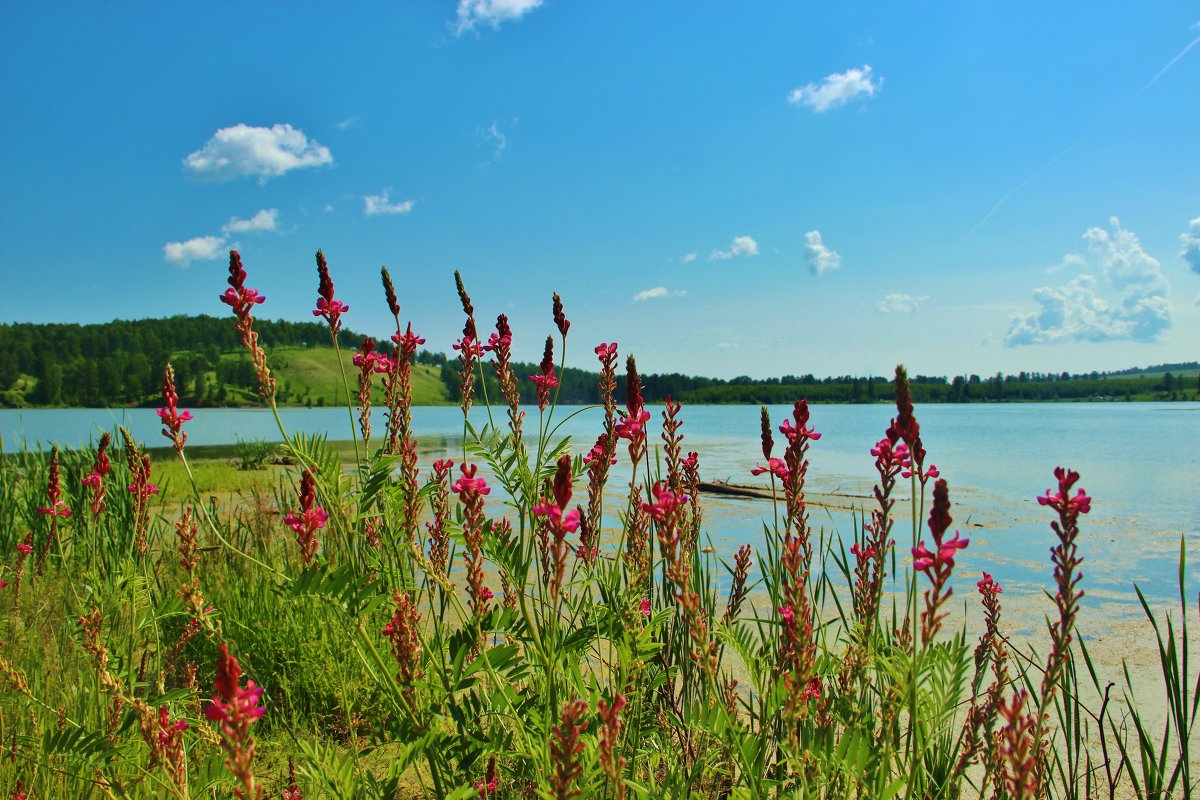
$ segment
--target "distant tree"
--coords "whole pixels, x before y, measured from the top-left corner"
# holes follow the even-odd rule
[[[63,376],[63,370],[61,364],[47,362],[40,377],[37,388],[37,398],[40,403],[47,405],[56,405],[62,402]]]

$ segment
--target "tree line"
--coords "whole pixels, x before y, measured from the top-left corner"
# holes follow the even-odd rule
[[[256,383],[253,369],[228,318],[203,315],[90,324],[0,324],[0,404],[92,407],[155,404],[166,362],[172,362],[181,399],[193,407],[220,406],[250,400]],[[1003,402],[1072,400],[1200,399],[1200,379],[1182,375],[1200,370],[1200,363],[1164,364],[1172,370],[1159,377],[1141,377],[1131,370],[1109,373],[1054,373],[1024,372],[983,377],[973,374],[948,377],[918,375],[910,378],[914,401],[928,403]],[[757,379],[746,375],[727,379],[671,373],[642,374],[644,398],[660,403],[668,396],[685,403],[789,403],[801,396],[813,402],[864,403],[888,401],[894,396],[894,385],[887,377],[846,375],[821,378],[808,374]],[[265,347],[330,347],[330,335],[325,323],[255,320],[260,339]],[[595,371],[569,367],[559,373],[559,403],[592,404],[600,401]],[[451,399],[458,396],[460,380],[456,357],[422,350],[415,360],[436,367]],[[539,371],[534,363],[513,363],[521,385],[522,403],[536,403],[533,384],[524,378]],[[364,336],[344,328],[337,341],[344,350],[355,350]],[[483,372],[487,393],[494,403],[500,395],[493,371],[485,361]],[[618,401],[624,400],[625,378],[618,377]],[[384,352],[392,351],[390,340],[378,344]]]

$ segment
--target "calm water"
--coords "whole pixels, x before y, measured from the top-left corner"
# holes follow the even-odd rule
[[[973,540],[963,559],[959,577],[965,591],[983,568],[993,573],[1010,591],[1035,592],[1051,583],[1048,552],[1053,542],[1049,515],[1034,499],[1053,484],[1052,468],[1060,464],[1077,469],[1094,503],[1083,525],[1084,585],[1090,600],[1131,600],[1130,585],[1136,580],[1148,594],[1163,598],[1175,593],[1179,539],[1185,537],[1194,562],[1200,555],[1200,403],[929,405],[916,410],[929,458],[950,482],[956,524]],[[812,448],[809,488],[811,492],[868,495],[875,475],[868,449],[881,436],[895,408],[882,405],[819,405],[812,408],[812,424],[824,435]],[[685,449],[700,452],[703,478],[755,483],[748,471],[761,461],[757,406],[699,406],[684,409]],[[150,444],[163,443],[153,409],[91,410],[0,410],[0,433],[5,451],[42,444],[85,445],[119,423]],[[273,416],[264,410],[216,409],[198,411],[187,427],[190,445],[232,444],[238,439],[280,440]],[[772,515],[769,501],[715,499],[706,502],[706,527],[719,553],[728,554],[741,542],[761,539],[761,519]],[[432,454],[455,453],[461,441],[462,417],[456,407],[414,408],[414,425]],[[333,439],[349,439],[350,425],[345,409],[291,409],[280,412],[289,432],[327,433]],[[575,452],[588,449],[599,431],[600,412],[589,409],[565,423],[559,433],[573,436]],[[853,523],[849,512],[813,509],[814,524],[849,532]],[[897,524],[894,534],[902,545],[909,543],[908,527]],[[771,407],[777,425],[790,409]],[[482,425],[487,416],[473,413],[472,421]],[[1195,590],[1196,571],[1190,570],[1189,585]],[[578,409],[559,409],[559,419]]]

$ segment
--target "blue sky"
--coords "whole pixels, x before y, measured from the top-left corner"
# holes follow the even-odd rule
[[[647,370],[733,375],[885,373],[899,361],[916,373],[1087,371],[1200,358],[1200,7],[1193,3],[1009,4],[873,4],[568,2],[564,0],[451,0],[419,3],[248,3],[4,4],[0,9],[0,241],[4,254],[0,320],[85,322],[200,312],[218,314],[229,247],[241,250],[253,285],[269,297],[260,315],[309,320],[317,291],[313,252],[323,247],[351,328],[383,337],[391,332],[377,272],[386,263],[397,280],[403,314],[435,349],[448,350],[461,326],[451,272],[462,269],[482,322],[510,315],[518,357],[537,361],[550,321],[550,292],[560,291],[572,321],[572,363],[588,367],[595,343],[616,340]]]

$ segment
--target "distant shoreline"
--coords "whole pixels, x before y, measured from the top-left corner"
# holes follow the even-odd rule
[[[1200,403],[1200,396],[1173,400],[1145,397],[1124,398],[1108,397],[1040,399],[1004,399],[1000,400],[984,399],[953,402],[930,400],[921,401],[920,405],[927,406],[1042,404],[1146,403],[1175,403],[1179,404]],[[45,410],[86,410],[97,409],[110,410],[151,409],[158,408],[161,404],[114,405],[105,406],[29,405],[0,406],[0,411]],[[860,402],[806,398],[803,392],[797,392],[794,399],[807,399],[810,405],[892,405],[891,399],[878,399],[872,402]],[[270,408],[264,404],[192,405],[180,403],[190,409],[217,410],[251,410]],[[741,406],[778,405],[786,403],[750,401],[743,402],[689,401],[684,400],[684,404],[690,406]],[[337,405],[309,405],[288,403],[276,405],[280,409],[296,410],[301,409],[313,410],[343,408]],[[413,407],[447,407],[458,406],[456,402],[412,403]],[[563,406],[596,405],[587,403],[562,402]],[[380,404],[373,404],[372,408],[377,410],[384,407]],[[661,405],[661,401],[646,401],[652,405]]]

